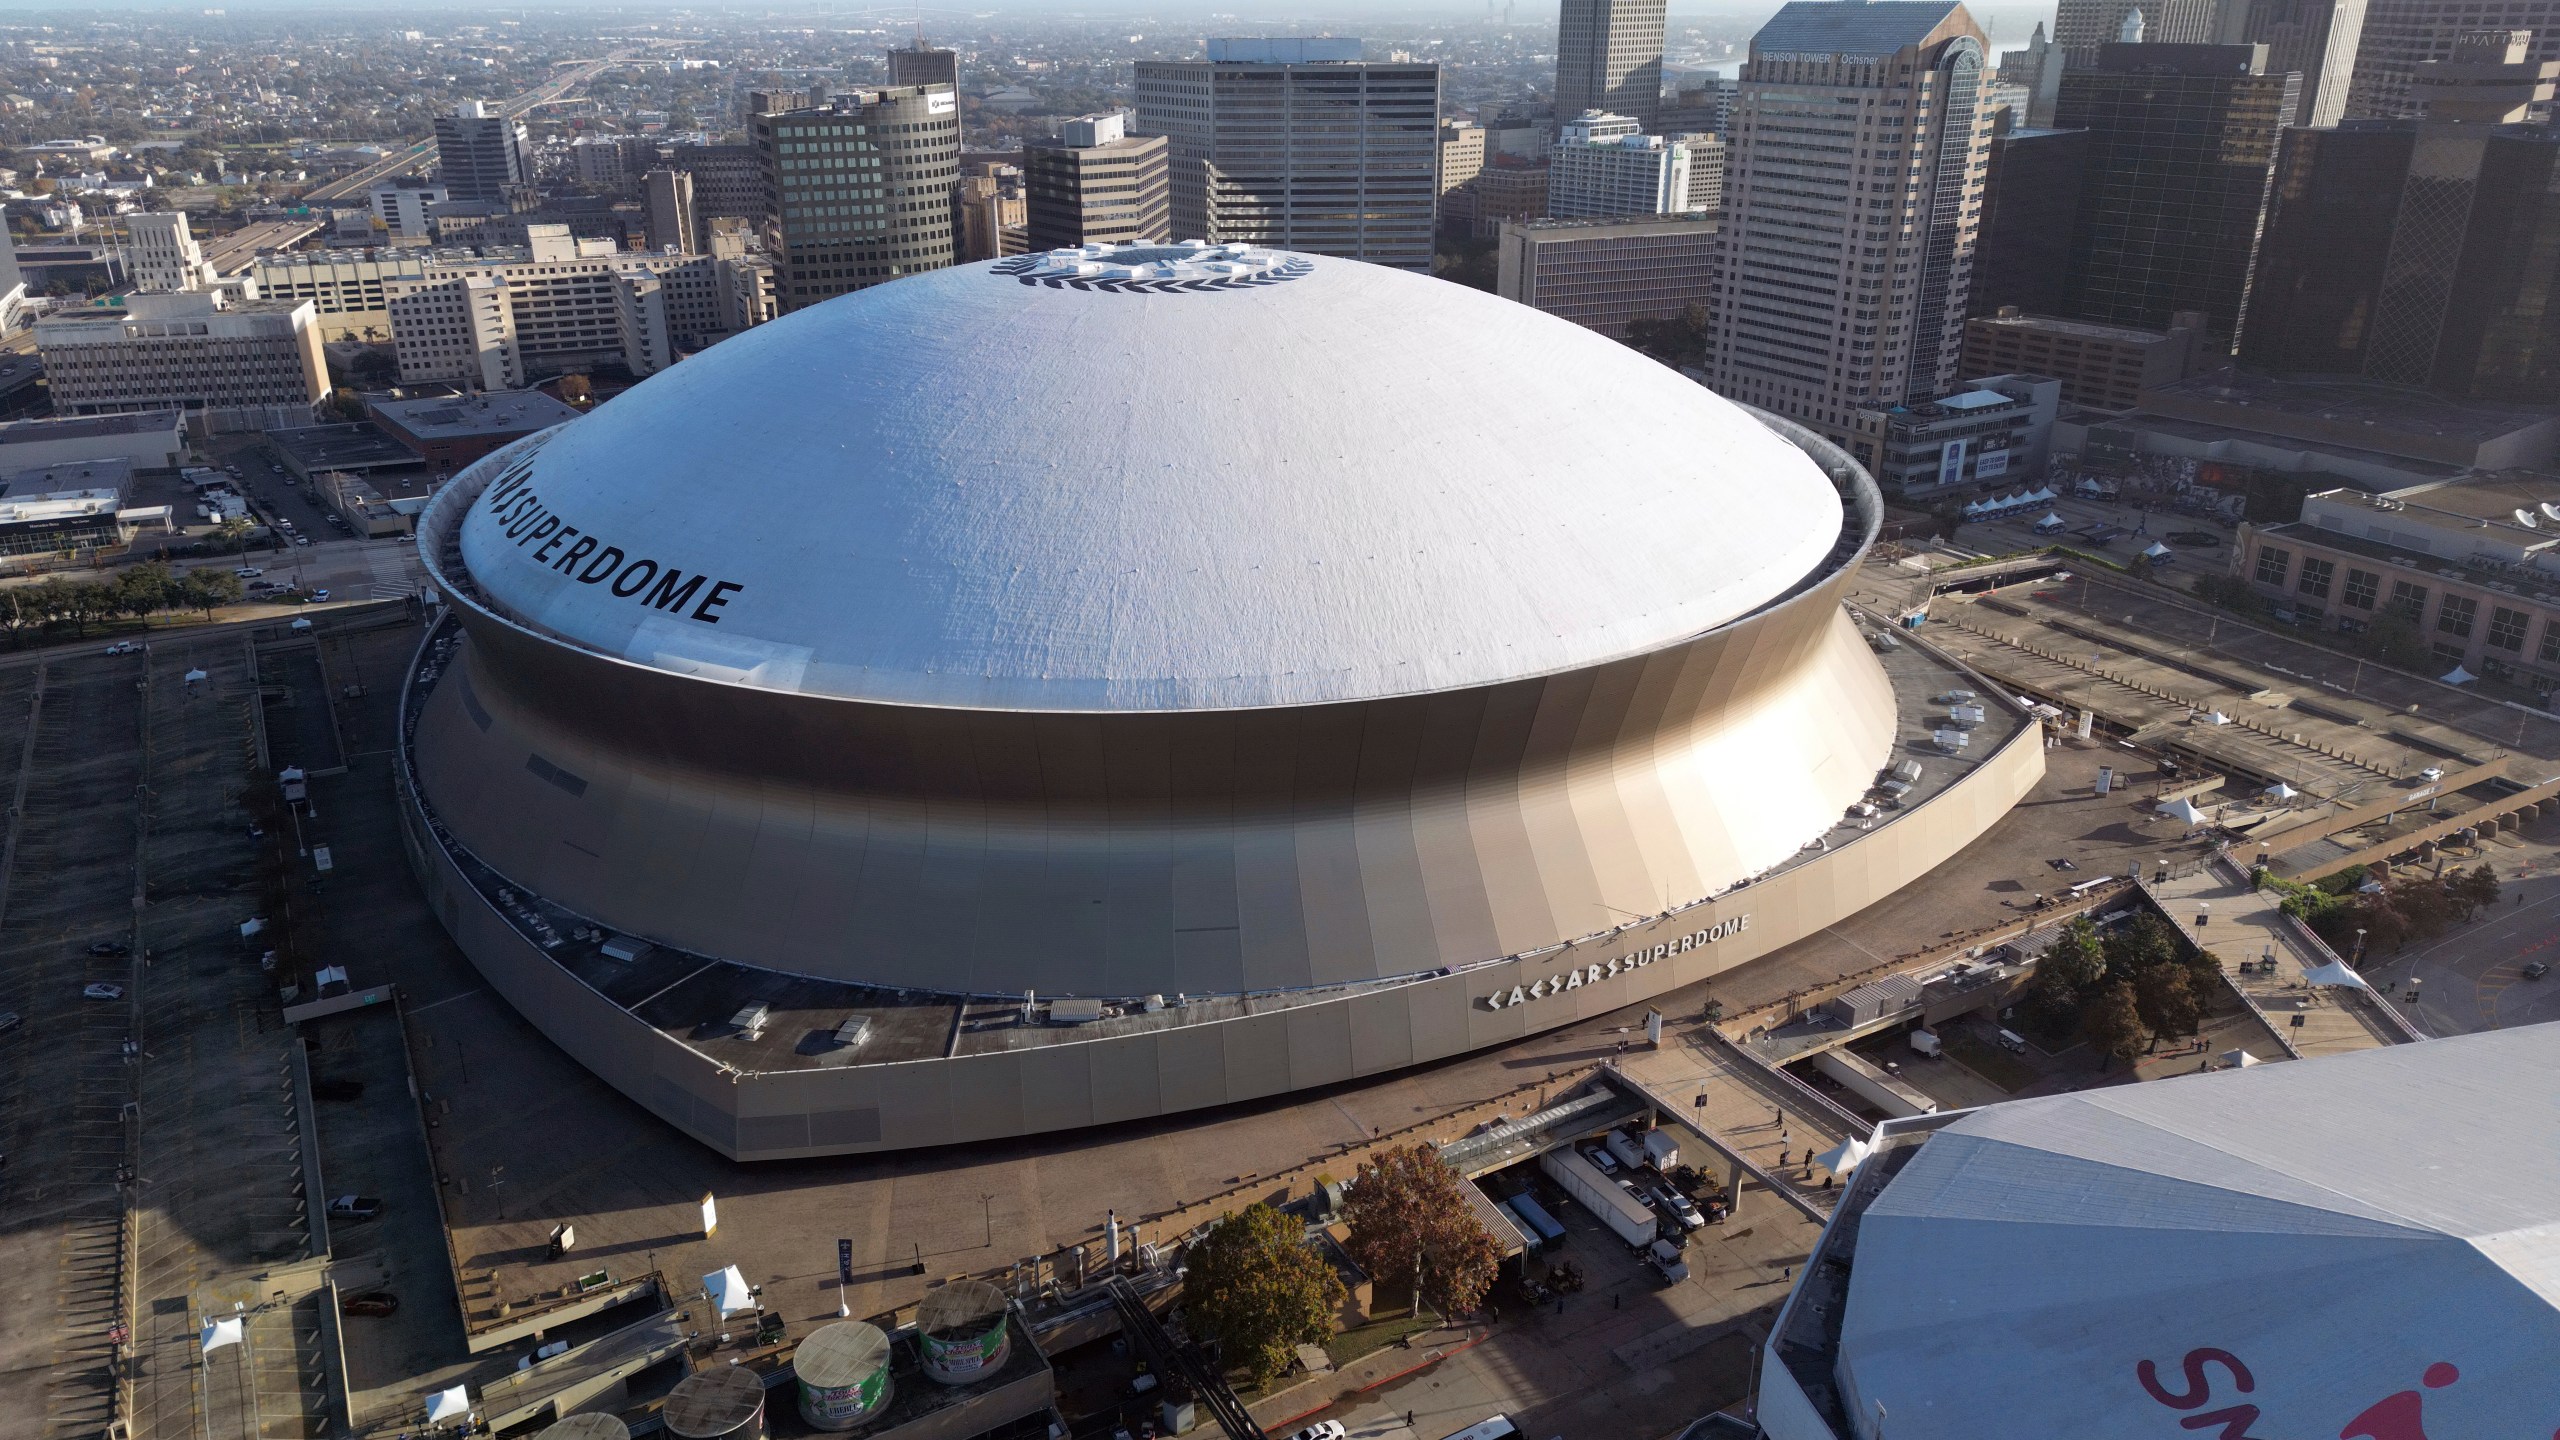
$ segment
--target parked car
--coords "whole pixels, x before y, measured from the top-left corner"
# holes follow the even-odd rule
[[[368,1221],[378,1218],[383,1208],[383,1203],[379,1198],[359,1195],[341,1195],[329,1201],[326,1214],[333,1220]]]
[[[101,982],[86,985],[82,992],[85,999],[100,1001],[114,1001],[123,998],[125,992],[123,986]]]
[[[0,1011],[0,1033],[6,1033],[20,1027],[23,1022],[22,1016],[17,1011]]]
[[[263,569],[258,567],[244,566],[236,569],[234,573],[239,577],[245,579],[251,579],[264,575]]]
[[[102,940],[90,944],[85,952],[92,957],[122,957],[131,954],[131,947],[122,941]]]
[[[1637,1186],[1628,1180],[1622,1178],[1615,1181],[1620,1189],[1631,1199],[1649,1211],[1655,1209],[1658,1203],[1646,1189]]]
[[[1317,1422],[1294,1433],[1288,1440],[1346,1440],[1347,1430],[1342,1422],[1328,1419]]]
[[[315,588],[310,594],[313,601],[325,601],[329,600],[331,592],[326,588]]]
[[[1706,1222],[1703,1215],[1691,1199],[1671,1186],[1666,1185],[1657,1188],[1655,1193],[1662,1205],[1684,1230],[1702,1229]]]
[[[2539,980],[2548,975],[2551,967],[2545,962],[2535,961],[2527,964],[2521,970],[2522,977],[2529,980]]]
[[[399,1299],[392,1292],[376,1290],[345,1295],[341,1301],[342,1314],[352,1317],[386,1318],[396,1313],[399,1307]]]
[[[1605,1148],[1595,1145],[1580,1147],[1580,1153],[1605,1176],[1614,1176],[1620,1167],[1614,1157],[1609,1154]]]
[[[349,1079],[327,1079],[313,1081],[312,1091],[315,1098],[324,1101],[352,1101],[361,1098],[365,1087],[363,1082]]]

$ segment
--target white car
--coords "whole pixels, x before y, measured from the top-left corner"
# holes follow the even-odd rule
[[[87,984],[82,992],[85,999],[100,1001],[112,1001],[121,999],[125,993],[122,986],[103,982]]]
[[[121,655],[139,653],[142,648],[138,642],[120,642],[106,647],[103,653],[107,655]]]
[[[1334,1420],[1321,1420],[1293,1434],[1288,1440],[1346,1440],[1347,1430],[1341,1422]]]
[[[1582,1149],[1580,1153],[1605,1176],[1614,1176],[1620,1167],[1614,1156],[1601,1146],[1592,1146]]]

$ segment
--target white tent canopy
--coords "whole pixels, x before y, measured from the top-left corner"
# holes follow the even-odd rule
[[[2306,972],[2304,981],[2313,986],[2336,986],[2371,990],[2371,986],[2363,977],[2342,962],[2333,961]]]
[[[201,1334],[201,1352],[208,1355],[215,1349],[226,1346],[243,1344],[245,1339],[244,1322],[238,1315],[209,1321],[203,1327]]]
[[[1824,1152],[1817,1157],[1818,1162],[1835,1176],[1848,1177],[1872,1152],[1872,1147],[1862,1139],[1851,1137],[1838,1146]]]
[[[756,1302],[750,1287],[737,1267],[731,1265],[718,1272],[703,1276],[705,1292],[715,1304],[721,1317],[755,1310]]]
[[[2261,793],[2266,797],[2278,800],[2289,800],[2296,797],[2300,792],[2280,780],[2265,788]]]
[[[2477,677],[2460,665],[2456,665],[2453,669],[2441,677],[2442,683],[2459,686],[2473,682]]]
[[[2560,1130],[2560,1100],[2517,1077],[2560,1073],[2560,1025],[2546,1024],[1982,1107],[1932,1133],[1860,1217],[1832,1374],[1849,1415],[1888,1414],[1892,1440],[1976,1440],[1986,1434],[2141,1440],[2220,1431],[2179,1421],[2248,1405],[2250,1436],[2549,1436],[2560,1414]],[[2182,1410],[2159,1394],[2197,1399]]]
[[[427,1401],[427,1421],[432,1424],[465,1419],[471,1410],[466,1386],[458,1385],[449,1389],[431,1394]]]
[[[2161,807],[2162,814],[2188,825],[2205,823],[2207,818],[2204,812],[2194,805],[2191,799],[2182,797]]]
[[[2163,543],[2156,541],[2141,552],[2147,558],[2157,559],[2172,553],[2169,548]]]
[[[2234,1049],[2222,1053],[2219,1058],[2220,1064],[2227,1069],[2240,1069],[2252,1067],[2264,1063],[2259,1058],[2243,1049]]]

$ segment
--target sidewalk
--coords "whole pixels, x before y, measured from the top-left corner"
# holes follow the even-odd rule
[[[1628,1076],[1666,1097],[1677,1097],[1689,1103],[1673,1117],[1674,1122],[1705,1133],[1783,1184],[1798,1198],[1827,1215],[1835,1195],[1822,1186],[1830,1171],[1803,1163],[1806,1151],[1828,1151],[1850,1136],[1850,1128],[1837,1116],[1790,1084],[1757,1072],[1687,1026],[1678,1035],[1666,1024],[1664,1045],[1658,1052],[1634,1043],[1616,1062]],[[1702,1170],[1713,1170],[1705,1157],[1683,1157]]]
[[[2220,958],[2227,979],[2300,1058],[2381,1047],[2392,1042],[2359,1014],[2304,983],[2303,975],[2328,959],[2300,937],[2280,912],[2281,897],[2272,891],[2254,891],[2219,865],[2150,888],[2184,936]],[[2240,974],[2235,967],[2240,960],[2256,961],[2271,955],[2279,961],[2273,974]]]
[[[1296,1385],[1275,1392],[1247,1406],[1252,1419],[1266,1431],[1285,1434],[1293,1423],[1341,1402],[1345,1398],[1375,1388],[1438,1363],[1442,1359],[1474,1347],[1490,1334],[1484,1325],[1444,1325],[1412,1335],[1408,1343],[1387,1346],[1338,1369],[1314,1375]]]

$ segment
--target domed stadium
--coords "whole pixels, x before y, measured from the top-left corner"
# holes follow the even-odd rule
[[[1951,831],[1910,810],[1872,831],[1832,836],[1893,755],[1911,706],[1839,600],[1882,515],[1872,483],[1837,450],[1735,406],[1606,337],[1453,284],[1342,259],[1192,244],[1058,252],[933,272],[843,297],[732,338],[575,421],[501,450],[448,484],[422,519],[419,543],[446,611],[412,670],[404,751],[413,859],[449,929],[496,989],[574,1056],[683,1130],[743,1159],[879,1149],[1045,1131],[1259,1098],[1452,1056],[1648,998],[1810,933],[1920,873],[1995,819],[2039,763],[2015,759]]]

